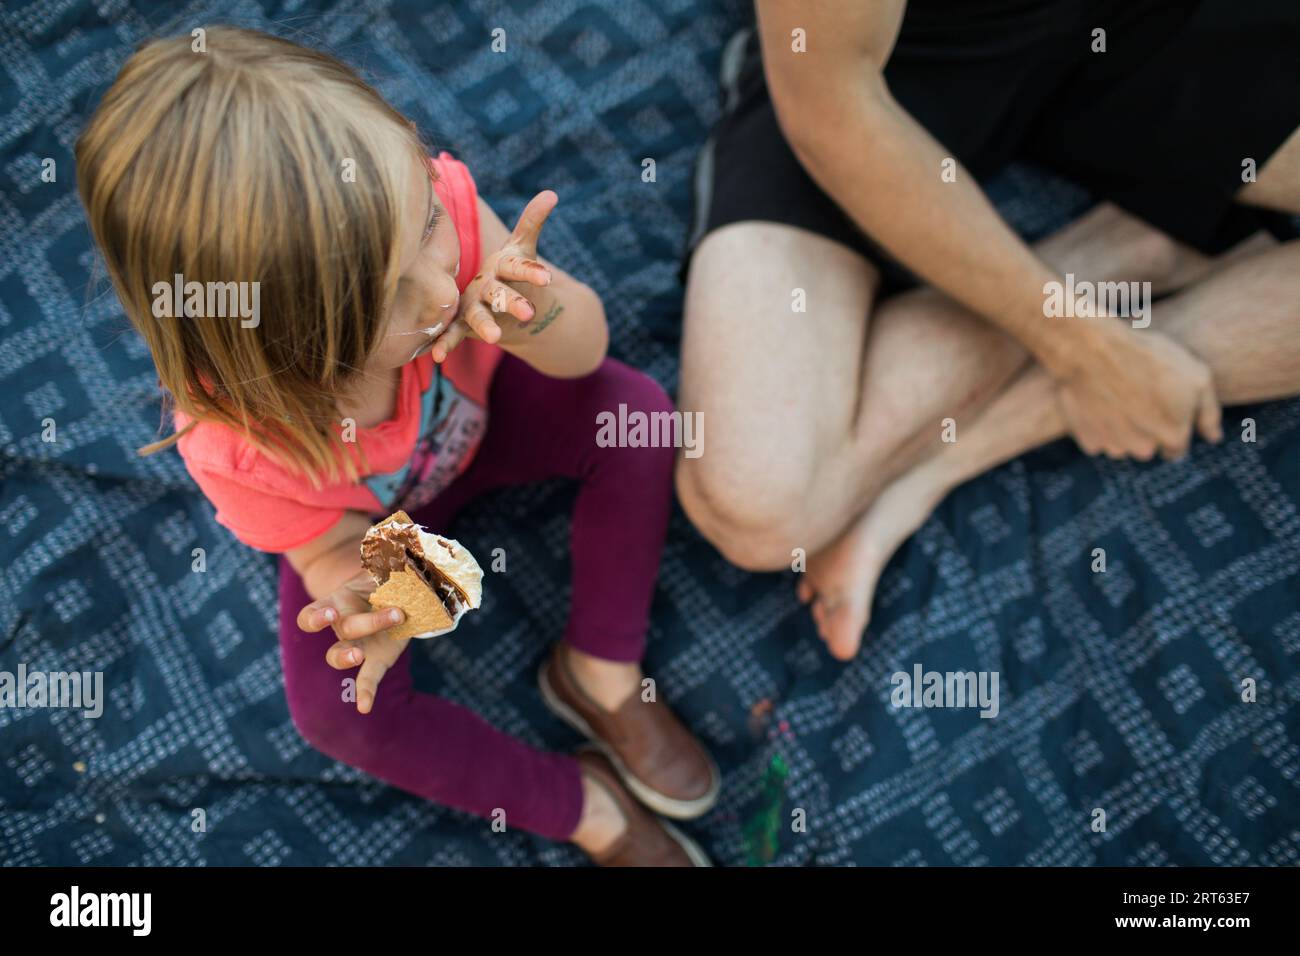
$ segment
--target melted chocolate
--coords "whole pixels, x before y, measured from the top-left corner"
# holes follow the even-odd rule
[[[450,615],[455,618],[464,603],[456,586],[432,564],[421,556],[407,552],[407,566],[418,575],[421,579],[439,598]]]
[[[382,523],[363,539],[361,550],[363,563],[380,584],[384,583],[392,572],[402,570],[408,566],[410,556],[419,553],[418,531],[413,524],[396,525],[387,523]]]
[[[363,540],[361,549],[363,562],[367,570],[382,584],[395,572],[409,568],[436,594],[453,619],[468,603],[468,599],[454,582],[444,574],[424,555],[417,527],[407,519],[395,521],[389,519],[376,526]],[[399,513],[402,519],[406,519],[405,513]]]

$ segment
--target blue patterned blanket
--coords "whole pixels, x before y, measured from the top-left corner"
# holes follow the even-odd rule
[[[173,452],[140,460],[133,451],[159,433],[159,398],[148,355],[101,278],[75,195],[71,143],[133,45],[159,30],[189,29],[221,14],[328,46],[365,70],[393,102],[472,166],[484,195],[509,222],[537,187],[555,187],[563,201],[547,230],[546,254],[596,287],[609,305],[615,354],[675,388],[681,300],[676,270],[689,219],[691,166],[718,108],[716,73],[722,42],[749,15],[745,3],[696,0],[450,0],[444,3],[191,3],[180,21],[163,5],[7,4],[0,16],[0,672],[102,670],[107,701],[96,721],[70,710],[0,707],[0,864],[574,864],[579,853],[412,798],[314,752],[294,732],[281,691],[273,560],[241,547],[218,525]],[[864,653],[848,666],[829,660],[794,596],[792,575],[748,575],[729,566],[675,513],[655,604],[648,665],[667,697],[716,753],[726,775],[721,805],[689,828],[722,864],[1295,864],[1300,857],[1300,468],[1300,402],[1230,411],[1228,423],[1255,418],[1259,441],[1197,448],[1186,462],[1144,466],[1087,460],[1063,442],[1012,463],[956,491],[890,565]],[[507,547],[511,572],[496,578],[489,606],[452,639],[422,644],[416,680],[540,746],[571,747],[576,737],[543,710],[532,683],[536,664],[563,624],[567,597],[567,524],[573,488],[559,483],[498,493],[469,510],[451,531],[473,548]],[[986,721],[971,711],[892,708],[890,675],[919,661],[927,670],[1000,672],[1001,713]],[[1017,169],[993,187],[1003,211],[1029,236],[1052,229],[1087,201],[1066,185]],[[1091,548],[1107,549],[1107,574],[1090,573]],[[490,51],[493,29],[505,29],[507,56]],[[656,159],[657,182],[641,182],[645,157]],[[206,549],[206,571],[192,571],[193,548]],[[1242,679],[1255,679],[1257,699],[1242,702]],[[55,159],[55,182],[41,181],[44,158]]]

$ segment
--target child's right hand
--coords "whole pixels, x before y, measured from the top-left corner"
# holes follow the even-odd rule
[[[297,622],[300,629],[312,633],[331,627],[339,639],[326,653],[326,663],[340,671],[361,667],[356,677],[356,702],[358,711],[364,715],[372,709],[379,682],[405,649],[410,639],[394,639],[385,631],[405,618],[400,608],[373,610],[366,599],[376,586],[367,573],[363,572],[324,597],[307,605],[298,614]]]
[[[538,301],[552,281],[552,272],[538,257],[537,249],[542,227],[558,202],[558,196],[552,190],[544,190],[533,197],[521,213],[515,228],[496,251],[484,256],[478,273],[464,290],[457,316],[435,342],[431,352],[435,362],[441,362],[467,337],[498,345],[514,336],[538,315]],[[504,235],[504,226],[498,222],[494,224]],[[495,216],[485,209],[485,215]]]

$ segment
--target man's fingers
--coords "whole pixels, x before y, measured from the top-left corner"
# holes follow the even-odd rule
[[[1170,433],[1159,439],[1160,452],[1163,458],[1171,461],[1181,459],[1187,453],[1190,443],[1190,433],[1178,435]]]
[[[1222,410],[1216,394],[1211,389],[1207,389],[1202,395],[1197,417],[1197,430],[1206,441],[1217,443],[1223,440],[1222,421]]]
[[[1079,422],[1075,439],[1088,456],[1113,458],[1115,449],[1120,445],[1120,441],[1114,430],[1114,423],[1104,420],[1099,421],[1086,417]]]
[[[346,616],[334,629],[339,637],[348,640],[355,640],[372,635],[401,622],[404,618],[403,612],[395,607],[371,612]]]
[[[1155,456],[1157,447],[1155,441],[1151,439],[1143,439],[1132,450],[1132,457],[1140,461],[1147,462],[1151,461]]]
[[[1101,444],[1091,436],[1081,431],[1075,433],[1074,436],[1076,443],[1080,449],[1085,454],[1091,457],[1097,455],[1101,450]]]
[[[1182,459],[1188,450],[1186,446],[1169,445],[1171,446],[1161,446],[1161,457],[1167,461],[1177,461]]]
[[[554,191],[544,190],[532,198],[524,209],[511,236],[511,243],[519,245],[528,250],[536,250],[541,229],[550,214],[558,203],[558,196]]]
[[[494,313],[509,314],[522,321],[529,321],[535,316],[535,310],[530,301],[523,295],[501,282],[493,280],[483,285],[482,299]]]
[[[1116,437],[1112,444],[1112,453],[1108,452],[1111,458],[1119,460],[1135,459],[1141,461],[1149,461],[1155,456],[1158,446],[1156,438],[1134,423],[1129,422]]]
[[[551,278],[550,270],[536,259],[511,254],[501,256],[497,261],[497,278],[509,282],[522,282],[541,287],[549,285]]]

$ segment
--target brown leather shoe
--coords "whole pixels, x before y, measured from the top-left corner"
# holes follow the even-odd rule
[[[599,854],[593,854],[592,859],[598,866],[619,867],[707,867],[712,865],[704,851],[692,840],[670,824],[654,816],[636,801],[620,781],[610,760],[594,748],[578,752],[577,757],[583,772],[608,792],[627,822],[626,829],[612,844]]]
[[[619,777],[636,798],[660,815],[676,819],[694,819],[709,811],[717,801],[721,780],[718,768],[699,742],[662,701],[647,703],[635,692],[615,711],[608,711],[591,699],[575,679],[569,665],[570,647],[561,640],[539,670],[539,684],[543,700],[551,711],[594,743],[609,759]]]

